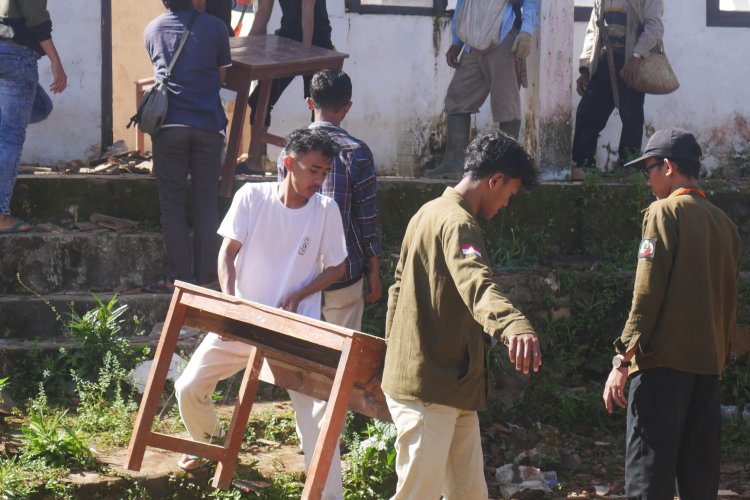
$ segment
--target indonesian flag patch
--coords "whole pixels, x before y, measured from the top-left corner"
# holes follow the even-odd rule
[[[481,253],[478,247],[475,246],[471,244],[461,244],[461,250],[463,255],[475,255],[479,257],[481,257]]]
[[[651,239],[643,239],[639,245],[638,258],[641,259],[651,259],[653,260],[655,252],[655,240]]]

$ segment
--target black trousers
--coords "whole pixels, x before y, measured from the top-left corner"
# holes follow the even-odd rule
[[[285,90],[295,77],[286,77],[284,78],[274,79],[272,82],[269,105],[265,120],[265,126],[269,127],[271,123],[271,111]],[[255,121],[257,104],[259,97],[259,86],[257,86],[249,96],[248,103],[251,109],[250,118],[250,122],[252,125]],[[310,97],[310,84],[312,77],[311,75],[303,75],[304,94],[304,98]]]
[[[202,285],[212,283],[217,278],[217,259],[220,240],[217,233],[219,223],[218,202],[218,186],[224,138],[219,132],[202,130],[194,127],[167,127],[160,130],[158,134],[152,137],[154,174],[158,184],[161,223],[166,249],[167,277],[170,281],[177,279]],[[193,227],[192,256],[187,217],[187,178],[189,174],[191,179],[191,203]]]
[[[577,109],[572,154],[573,162],[580,167],[596,167],[595,157],[599,135],[606,125],[612,112],[615,108],[610,79],[608,60],[605,54],[600,57],[597,69],[591,78]],[[640,153],[644,122],[644,107],[645,94],[630,88],[618,74],[624,64],[624,55],[614,54],[614,58],[620,101],[619,113],[622,124],[622,128],[618,150],[619,160],[624,160]]]
[[[719,378],[713,375],[698,375],[665,368],[657,368],[638,373],[631,380],[628,401],[625,485],[627,497],[632,499],[673,500],[675,491],[675,481],[681,500],[703,500],[716,499],[719,484],[721,431],[721,388]]]

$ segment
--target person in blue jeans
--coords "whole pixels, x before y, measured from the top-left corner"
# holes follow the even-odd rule
[[[15,182],[17,176],[28,123],[44,120],[52,109],[52,102],[39,84],[37,60],[45,54],[49,58],[53,79],[49,88],[52,93],[62,92],[67,87],[67,77],[51,36],[52,23],[46,7],[46,0],[0,0],[0,234],[8,234],[28,231],[32,229],[31,225],[11,215],[10,203]]]

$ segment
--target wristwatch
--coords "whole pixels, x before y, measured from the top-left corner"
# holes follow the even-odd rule
[[[625,361],[623,357],[618,354],[613,357],[612,362],[612,367],[616,369],[625,368],[627,368],[631,366],[631,362],[629,361]]]

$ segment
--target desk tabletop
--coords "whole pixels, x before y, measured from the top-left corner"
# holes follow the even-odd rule
[[[314,46],[306,47],[300,42],[275,35],[248,35],[248,36],[230,38],[230,48],[233,64],[247,67],[253,69],[267,69],[275,67],[286,67],[303,63],[323,63],[327,61],[342,61],[350,56],[347,54]]]

